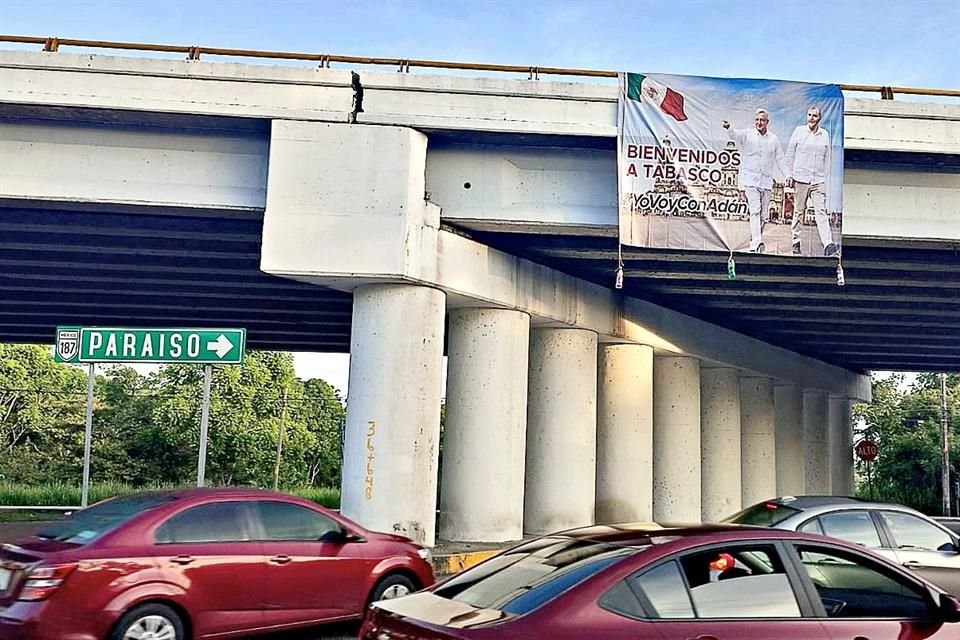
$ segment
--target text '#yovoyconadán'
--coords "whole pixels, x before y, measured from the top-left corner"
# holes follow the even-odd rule
[[[670,196],[652,193],[631,194],[629,204],[631,212],[647,215],[651,213],[660,215],[681,216],[706,216],[715,217],[727,215],[746,215],[749,207],[745,201],[735,198],[723,198],[701,199],[685,194],[678,196]]]

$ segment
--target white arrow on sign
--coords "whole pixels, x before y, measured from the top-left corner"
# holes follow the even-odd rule
[[[213,351],[217,354],[218,358],[222,358],[233,349],[233,344],[224,334],[220,334],[216,341],[207,343],[207,349]]]

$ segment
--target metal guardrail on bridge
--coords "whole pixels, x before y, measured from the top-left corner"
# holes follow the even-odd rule
[[[199,60],[202,55],[312,61],[319,62],[321,67],[329,68],[331,63],[396,66],[399,72],[408,72],[412,68],[423,68],[516,73],[528,73],[530,79],[539,79],[539,75],[548,75],[617,78],[617,71],[473,63],[414,59],[367,57],[297,52],[286,52],[210,47],[195,45],[175,45],[72,39],[68,38],[0,35],[0,42],[42,45],[44,51],[55,52],[64,46],[185,54],[188,60]],[[878,93],[882,99],[892,100],[895,94],[949,97],[960,97],[960,89],[933,89],[872,85],[840,84],[841,89],[848,91]]]

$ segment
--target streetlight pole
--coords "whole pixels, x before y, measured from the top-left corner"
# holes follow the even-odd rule
[[[947,378],[946,373],[940,373],[941,417],[941,431],[942,483],[942,503],[943,515],[947,517],[951,516],[950,483],[949,448],[946,391],[946,382]]]

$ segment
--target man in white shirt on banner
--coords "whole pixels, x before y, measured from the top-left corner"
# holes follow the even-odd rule
[[[831,153],[829,132],[820,126],[822,115],[819,107],[811,105],[806,112],[807,124],[799,126],[794,130],[787,147],[788,186],[792,183],[795,189],[792,227],[792,250],[795,255],[801,255],[801,230],[807,207],[808,199],[814,211],[815,221],[825,257],[838,254],[839,249],[833,241],[827,213],[827,179],[830,173]]]
[[[742,162],[739,173],[740,185],[747,198],[751,239],[750,244],[750,252],[763,253],[765,248],[762,238],[762,219],[769,215],[770,202],[775,176],[781,174],[788,175],[779,138],[768,130],[769,116],[765,109],[757,109],[754,119],[755,127],[751,129],[732,129],[729,121],[724,120],[722,124],[731,139],[735,141],[741,153]]]

